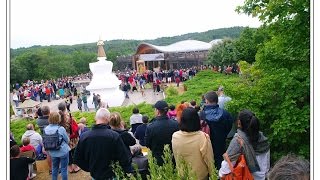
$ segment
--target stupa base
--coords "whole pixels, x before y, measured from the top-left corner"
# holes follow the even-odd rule
[[[90,96],[87,97],[88,105],[89,109],[94,109],[95,107],[93,103],[93,93],[95,93],[95,95],[100,95],[102,102],[106,103],[110,107],[117,107],[122,105],[124,101],[125,97],[125,96],[124,92],[119,89],[101,89],[99,90],[90,90]]]

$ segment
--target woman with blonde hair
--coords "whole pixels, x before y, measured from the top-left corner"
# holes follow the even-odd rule
[[[49,121],[49,125],[44,129],[44,134],[49,135],[55,134],[57,131],[59,135],[59,142],[61,142],[60,149],[58,150],[48,150],[52,160],[52,180],[57,180],[58,174],[59,164],[61,169],[62,180],[67,180],[68,178],[68,173],[67,168],[69,160],[69,154],[70,148],[68,144],[69,142],[69,137],[64,127],[59,125],[61,121],[61,119],[60,114],[56,112],[52,112],[49,116],[48,121]]]

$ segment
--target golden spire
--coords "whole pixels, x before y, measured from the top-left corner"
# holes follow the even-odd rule
[[[104,43],[101,37],[101,36],[100,34],[99,41],[97,43],[98,49],[98,53],[97,57],[106,57],[106,53],[105,53],[104,49],[103,45],[104,47]]]

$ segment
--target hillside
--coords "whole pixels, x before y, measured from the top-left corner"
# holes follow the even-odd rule
[[[96,55],[97,49],[96,42],[88,43],[73,45],[62,45],[40,46],[38,45],[26,48],[11,49],[10,54],[10,83],[18,82],[22,82],[28,79],[34,79],[38,80],[43,79],[49,79],[88,72],[89,68],[88,64],[96,61]],[[168,37],[163,37],[152,40],[145,40],[141,41],[137,40],[115,40],[105,41],[105,47],[107,58],[114,63],[114,68],[117,69],[117,56],[130,55],[135,53],[137,47],[140,43],[145,42],[157,45],[168,45],[179,41],[191,39],[209,42],[213,40],[227,37],[232,38],[238,38],[241,32],[246,27],[231,27],[229,28],[222,28],[199,33],[190,33],[178,36]]]
[[[218,39],[226,37],[235,38],[239,37],[240,33],[245,27],[231,27],[229,28],[225,28],[215,29],[204,32],[194,33],[190,33],[177,36],[169,37],[163,37],[151,40],[144,40],[140,41],[136,40],[115,40],[105,41],[105,46],[107,53],[110,51],[118,55],[128,55],[134,53],[139,43],[145,42],[157,45],[166,45],[174,43],[182,40],[186,40],[191,39],[198,40],[206,42],[209,42],[214,39]],[[44,48],[51,48],[59,52],[68,54],[77,51],[87,52],[94,53],[96,52],[96,41],[91,43],[86,43],[74,45],[61,45],[41,46],[37,45],[27,48],[23,48],[11,49],[10,54],[12,59],[14,58],[24,53],[24,52],[31,51]]]

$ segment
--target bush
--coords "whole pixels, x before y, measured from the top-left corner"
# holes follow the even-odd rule
[[[171,87],[166,88],[165,92],[167,96],[174,96],[178,95],[178,90],[173,86],[169,86]]]
[[[164,149],[164,153],[163,157],[164,163],[162,166],[157,165],[156,160],[152,155],[151,151],[148,152],[148,159],[149,169],[150,175],[148,175],[148,179],[151,180],[157,179],[162,180],[173,180],[177,179],[190,180],[195,180],[197,179],[196,174],[191,171],[191,166],[185,161],[181,161],[182,163],[178,166],[182,167],[179,172],[172,160],[172,153],[169,147],[169,145],[165,145]],[[136,167],[135,171],[137,175],[133,176],[133,175],[123,173],[123,171],[118,162],[112,166],[113,170],[116,175],[117,179],[122,179],[127,180],[125,179],[136,180],[141,180],[141,176],[138,172]],[[212,180],[217,180],[218,178],[217,170],[215,168],[212,172],[212,174],[209,179]]]
[[[16,141],[18,145],[20,145],[22,144],[21,140],[22,136],[26,130],[26,125],[30,123],[34,125],[36,131],[39,132],[40,132],[40,130],[36,124],[36,120],[20,119],[18,120],[12,121],[10,124],[10,130],[13,134]]]

